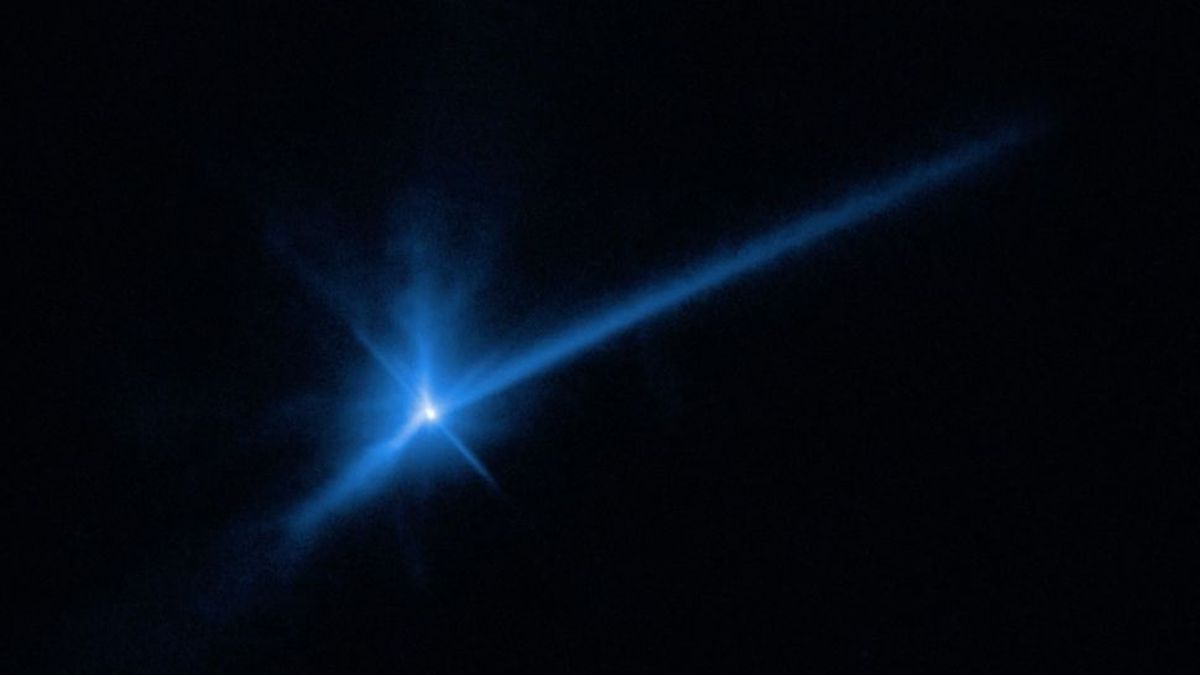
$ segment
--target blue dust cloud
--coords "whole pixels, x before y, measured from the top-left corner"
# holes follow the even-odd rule
[[[333,516],[345,512],[383,490],[394,475],[399,460],[421,438],[447,445],[493,489],[499,491],[496,481],[480,459],[449,426],[462,421],[469,408],[507,392],[613,338],[705,294],[791,258],[821,240],[909,204],[983,167],[1030,135],[1021,127],[1011,126],[853,190],[825,208],[799,216],[736,247],[660,276],[593,314],[570,320],[499,362],[458,369],[471,375],[447,382],[450,386],[436,390],[433,385],[434,357],[430,344],[446,345],[446,330],[435,335],[428,329],[437,324],[429,307],[410,302],[402,322],[415,348],[412,364],[404,365],[368,337],[367,332],[355,327],[356,337],[396,385],[392,409],[400,411],[389,432],[351,457],[340,473],[295,509],[290,520],[292,535],[307,541]],[[451,370],[442,361],[437,371]]]

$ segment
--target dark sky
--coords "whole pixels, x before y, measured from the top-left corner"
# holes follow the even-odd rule
[[[231,8],[69,7],[11,18],[5,58],[17,86],[6,102],[11,170],[5,219],[13,428],[8,447],[5,672],[722,672],[997,671],[1124,665],[1148,672],[1196,661],[1200,642],[1198,443],[1196,155],[1188,138],[1199,78],[1187,62],[1195,10],[1165,11],[1148,4],[1082,11],[991,3],[559,3],[461,1],[350,6],[267,3]],[[279,560],[269,523],[331,472],[331,439],[373,367],[336,311],[279,250],[281,235],[363,298],[387,296],[398,244],[421,235],[470,291],[477,341],[519,334],[721,245],[738,241],[845,189],[1015,119],[1040,119],[1046,132],[981,175],[618,340],[533,384],[500,412],[505,433],[479,445],[507,498],[468,477],[416,476],[342,519],[301,562]]]

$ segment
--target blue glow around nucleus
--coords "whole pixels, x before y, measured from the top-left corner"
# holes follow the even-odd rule
[[[291,519],[296,531],[306,535],[327,518],[376,493],[387,484],[402,456],[420,439],[448,444],[468,466],[495,490],[497,482],[481,460],[449,427],[462,422],[461,412],[567,362],[594,347],[685,303],[801,252],[821,240],[912,202],[983,166],[1028,136],[1022,127],[1012,126],[854,190],[827,207],[796,217],[730,251],[723,251],[635,289],[592,315],[571,320],[503,360],[481,364],[433,352],[432,345],[457,345],[453,321],[433,311],[446,303],[430,301],[434,292],[406,293],[399,317],[409,338],[404,348],[391,349],[374,341],[360,326],[354,326],[355,336],[390,379],[393,393],[385,398],[393,426],[387,438],[358,452],[332,481],[298,508]],[[455,380],[434,377],[435,361],[447,372],[470,373]]]
[[[439,417],[439,413],[438,409],[426,392],[421,398],[420,413],[426,422],[436,422]]]

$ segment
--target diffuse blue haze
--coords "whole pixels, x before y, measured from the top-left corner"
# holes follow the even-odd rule
[[[315,496],[301,505],[292,516],[290,524],[295,535],[308,535],[314,527],[322,522],[332,513],[368,496],[381,486],[398,460],[402,449],[409,443],[420,429],[423,419],[419,416],[412,416],[398,433],[389,440],[372,445],[364,449],[356,460],[339,474],[336,480],[328,484]]]
[[[393,364],[386,367],[414,398],[411,416],[403,423],[400,431],[389,441],[369,447],[329,485],[301,507],[292,522],[305,533],[331,513],[367,496],[382,485],[400,454],[424,426],[437,425],[466,461],[494,488],[496,482],[476,456],[445,426],[450,415],[558,366],[609,339],[701,295],[764,268],[806,248],[825,237],[905,205],[994,159],[999,153],[1025,138],[1021,128],[1010,127],[862,188],[851,192],[830,206],[792,220],[778,228],[745,242],[733,251],[718,254],[682,270],[661,282],[647,284],[593,315],[572,322],[497,365],[459,383],[448,400],[436,400],[436,414],[431,414],[430,393],[423,382],[407,382]],[[392,362],[364,339],[373,356],[386,365]]]

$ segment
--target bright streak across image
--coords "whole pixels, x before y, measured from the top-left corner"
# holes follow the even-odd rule
[[[465,409],[559,367],[599,345],[686,303],[793,257],[821,241],[903,207],[983,167],[1030,136],[1024,127],[1012,125],[923,161],[912,162],[905,169],[863,184],[822,208],[792,218],[734,248],[722,251],[665,274],[653,274],[654,282],[644,284],[590,315],[572,318],[497,363],[468,370],[473,375],[440,392],[437,405],[425,385],[399,377],[409,371],[427,378],[428,363],[415,368],[386,368],[405,392],[421,392],[397,422],[391,440],[365,448],[336,478],[300,507],[294,521],[305,537],[331,514],[363,500],[382,488],[404,449],[419,438],[430,437],[417,431],[423,427],[439,427],[441,441],[449,441],[467,463],[494,488],[496,483],[484,464],[447,425]],[[372,346],[371,354],[383,364],[393,363]]]

